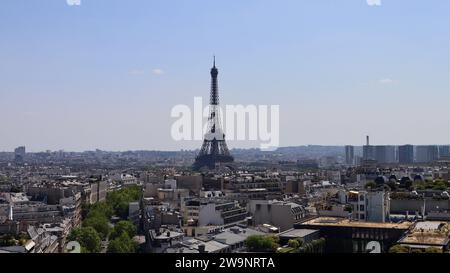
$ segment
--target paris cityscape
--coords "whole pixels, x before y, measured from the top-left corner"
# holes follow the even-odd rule
[[[450,132],[448,128],[448,68],[450,37],[449,19],[443,7],[450,8],[447,2],[432,7],[426,15],[417,13],[422,4],[413,3],[405,12],[410,16],[404,24],[392,26],[400,6],[387,1],[350,1],[339,8],[326,1],[305,1],[302,12],[272,9],[275,1],[265,1],[270,7],[262,7],[253,0],[247,3],[181,4],[172,12],[183,19],[166,20],[170,5],[151,0],[132,4],[113,0],[111,4],[86,0],[37,5],[23,1],[5,1],[7,9],[0,10],[0,25],[7,25],[0,51],[0,72],[5,75],[0,84],[0,254],[100,253],[171,254],[255,254],[268,255],[352,253],[395,254],[450,254]],[[181,115],[184,109],[191,115],[190,105],[194,97],[204,98],[197,127],[193,118]],[[332,17],[328,23],[320,23],[307,13],[324,8],[323,13]],[[175,267],[208,267],[208,262],[183,259]],[[273,26],[263,18],[272,12],[288,14]],[[275,267],[273,260],[249,260],[250,267]],[[333,12],[345,8],[363,13],[346,19]],[[223,10],[205,14],[197,9],[202,5]],[[222,108],[230,105],[242,112],[229,113]],[[389,22],[372,26],[378,15]],[[81,19],[67,29],[61,26],[73,19]],[[294,1],[285,1],[287,6],[300,9]],[[14,14],[28,14],[29,18],[15,19]],[[115,20],[130,19],[121,28]],[[199,17],[182,14],[185,8]],[[102,8],[109,14],[92,14]],[[26,9],[30,6],[37,9],[33,15]],[[408,23],[417,28],[417,33],[408,29]],[[317,34],[304,29],[316,26]],[[356,40],[358,45],[346,50]]]

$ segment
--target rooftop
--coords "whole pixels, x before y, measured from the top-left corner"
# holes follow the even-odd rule
[[[444,246],[449,244],[450,222],[432,221],[425,221],[423,222],[419,222],[415,225],[414,229],[407,234],[399,240],[399,243],[404,244],[434,245]]]
[[[408,234],[400,240],[399,239],[399,243],[404,244],[410,244],[431,245],[439,245],[441,246],[449,244],[449,240],[448,236],[440,234],[429,233],[425,232],[414,232],[409,234]]]
[[[292,229],[287,231],[286,231],[279,234],[280,237],[301,238],[302,238],[311,234],[318,232],[318,230],[308,229]]]
[[[226,229],[222,232],[214,236],[214,240],[215,240],[228,245],[232,245],[245,241],[249,236],[256,235],[263,235],[264,233],[259,231],[248,228],[244,228],[236,227],[237,226],[229,228]]]
[[[408,229],[414,224],[410,222],[390,223],[382,223],[370,222],[356,221],[350,220],[346,218],[334,217],[318,217],[302,223],[301,225],[308,225],[325,226],[348,227],[371,228],[375,228],[398,229]]]

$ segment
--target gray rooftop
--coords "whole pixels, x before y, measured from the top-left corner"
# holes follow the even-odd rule
[[[249,236],[256,235],[262,235],[266,234],[259,231],[247,228],[233,227],[226,229],[222,232],[214,236],[214,240],[215,240],[228,245],[232,245],[245,241]]]
[[[279,236],[282,237],[301,238],[302,238],[320,231],[316,230],[310,229],[291,229],[280,234]]]

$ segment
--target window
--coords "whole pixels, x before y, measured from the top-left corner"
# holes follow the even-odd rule
[[[359,201],[364,201],[364,195],[360,195],[359,199],[361,200]]]
[[[359,214],[360,218],[360,220],[364,220],[365,219],[365,215],[363,214]]]
[[[359,208],[360,211],[364,211],[365,209],[364,205],[360,205]]]

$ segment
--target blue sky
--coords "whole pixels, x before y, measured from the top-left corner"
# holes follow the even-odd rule
[[[221,102],[225,104],[280,104],[280,146],[312,144],[363,145],[366,134],[370,134],[373,144],[450,144],[449,116],[450,62],[450,1],[398,0],[383,0],[381,6],[368,6],[365,0],[246,0],[236,1],[170,0],[82,0],[81,6],[68,6],[65,0],[2,0],[0,9],[0,150],[8,151],[25,144],[30,151],[66,149],[80,151],[98,148],[108,150],[151,149],[175,150],[198,148],[201,142],[176,142],[171,139],[170,128],[174,120],[170,115],[171,108],[178,104],[192,105],[194,96],[203,96],[207,101],[209,89],[209,71],[214,53],[217,57]],[[249,143],[230,142],[230,147],[247,147],[256,145]]]

